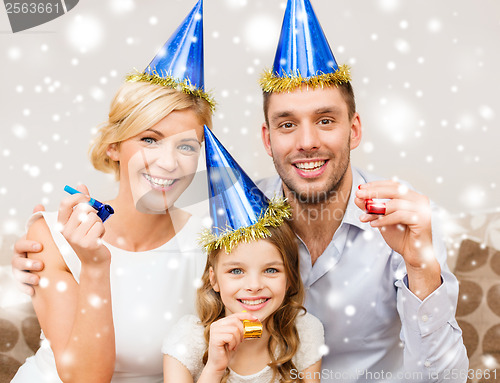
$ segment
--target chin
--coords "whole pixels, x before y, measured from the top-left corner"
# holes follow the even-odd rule
[[[153,195],[152,193],[147,193],[135,201],[135,206],[138,211],[142,213],[151,214],[165,214],[167,210],[173,206],[173,202],[170,204],[170,198],[165,199],[160,196]]]

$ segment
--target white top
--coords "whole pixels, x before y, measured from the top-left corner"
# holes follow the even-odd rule
[[[110,271],[113,320],[115,329],[116,355],[115,371],[112,382],[117,383],[146,383],[163,381],[161,345],[164,338],[175,323],[184,315],[195,312],[195,301],[196,287],[205,267],[206,257],[197,244],[197,237],[201,230],[201,220],[191,217],[173,239],[156,249],[142,252],[132,252],[120,249],[105,243],[111,253],[111,264]],[[54,356],[46,340],[33,358],[32,356],[20,369],[12,382],[60,382],[57,376]],[[74,278],[78,283],[81,269],[80,260],[56,227],[57,213],[43,213],[54,240]],[[33,216],[30,223],[41,216],[40,213]]]
[[[204,337],[204,327],[200,322],[198,317],[193,315],[187,315],[180,320],[174,327],[169,335],[163,343],[162,352],[171,356],[180,361],[189,371],[193,377],[194,381],[198,380],[204,367],[202,360],[203,355],[207,348]],[[292,360],[299,372],[306,369],[321,359],[321,349],[324,344],[324,335],[323,326],[317,318],[307,312],[304,316],[301,314],[297,316],[296,323],[297,330],[299,335],[300,343],[298,350]],[[271,367],[267,366],[255,374],[243,376],[238,374],[230,369],[230,373],[228,379],[228,383],[271,383],[272,373]]]

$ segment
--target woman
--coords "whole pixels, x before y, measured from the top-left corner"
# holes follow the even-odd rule
[[[16,375],[13,382],[64,381],[101,382],[158,382],[162,380],[161,341],[171,325],[181,316],[194,310],[195,280],[201,275],[205,259],[195,242],[201,223],[186,212],[174,207],[174,203],[191,182],[196,171],[203,135],[203,124],[211,126],[212,104],[203,92],[203,82],[194,85],[193,76],[186,79],[160,75],[165,65],[164,53],[159,61],[154,59],[144,74],[132,76],[118,91],[112,102],[108,121],[101,129],[91,149],[91,160],[96,169],[114,173],[120,181],[118,195],[108,202],[116,213],[104,224],[88,204],[89,196],[85,186],[78,189],[83,193],[65,197],[57,213],[36,213],[29,223],[28,238],[43,244],[43,252],[30,254],[30,258],[42,260],[46,267],[39,273],[40,285],[35,288],[33,303],[46,340],[34,357],[29,358]],[[201,0],[183,23],[200,25]],[[171,56],[170,43],[176,39],[175,34],[166,44],[167,58]],[[169,61],[169,65],[185,67],[190,64]]]

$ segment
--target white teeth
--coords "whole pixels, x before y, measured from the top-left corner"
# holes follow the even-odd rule
[[[150,182],[160,187],[164,187],[172,185],[175,180],[171,179],[162,179],[149,176],[151,175],[145,174],[144,173],[145,178]]]
[[[316,161],[314,162],[303,162],[294,164],[296,167],[302,170],[309,171],[315,170],[318,168],[319,168],[324,165],[326,161]]]
[[[266,300],[267,302],[267,298],[262,298],[264,299],[254,300],[240,300],[243,304],[250,305],[257,305],[265,302]]]

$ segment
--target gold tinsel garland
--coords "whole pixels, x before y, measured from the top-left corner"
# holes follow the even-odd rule
[[[133,73],[126,76],[126,81],[131,82],[149,82],[153,84],[158,85],[169,87],[184,92],[182,93],[190,94],[203,99],[207,101],[213,113],[215,109],[216,102],[210,94],[196,87],[187,79],[180,81],[176,79],[169,75],[161,76],[156,72],[154,70],[153,74],[143,73],[138,71],[135,73]]]
[[[205,229],[201,234],[199,242],[205,249],[209,253],[215,249],[222,248],[228,253],[241,242],[249,242],[269,237],[271,234],[267,227],[269,226],[276,227],[280,226],[284,220],[291,217],[291,212],[290,205],[282,198],[274,198],[269,201],[269,205],[264,214],[259,218],[257,223],[248,227],[243,227],[236,230],[229,227],[225,229],[223,233],[218,236],[214,234],[209,229]]]
[[[267,93],[271,93],[288,92],[305,85],[312,87],[312,88],[323,87],[334,85],[338,85],[349,82],[351,80],[350,69],[347,65],[340,65],[338,70],[332,73],[320,74],[307,78],[301,76],[299,72],[296,74],[286,74],[282,77],[277,77],[272,70],[266,70],[262,75],[260,81],[260,85],[263,91]]]

